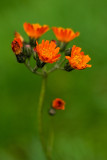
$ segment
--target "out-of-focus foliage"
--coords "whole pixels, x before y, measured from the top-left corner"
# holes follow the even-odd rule
[[[23,64],[19,64],[17,63],[14,55],[11,50],[11,42],[13,39],[13,35],[14,31],[19,31],[27,40],[27,36],[23,29],[23,23],[26,22],[34,23],[47,24],[51,27],[54,26],[70,27],[76,31],[80,31],[80,37],[77,38],[69,43],[69,48],[74,44],[82,48],[85,54],[89,54],[92,59],[90,63],[94,67],[80,71],[74,71],[69,73],[61,71],[57,71],[50,75],[48,81],[44,107],[44,127],[46,140],[48,136],[50,127],[50,120],[52,121],[55,133],[55,139],[53,151],[53,160],[105,160],[107,159],[107,83],[107,53],[106,48],[107,44],[107,1],[93,0],[51,0],[21,0],[17,1],[11,0],[0,1],[0,160],[45,160],[45,159],[38,136],[37,127],[37,107],[41,83],[41,78],[34,75],[27,70]],[[57,97],[61,98],[66,101],[66,110],[57,112],[56,116],[50,118],[48,114],[48,110],[51,100]],[[54,39],[55,37],[51,30],[41,37],[44,39]]]

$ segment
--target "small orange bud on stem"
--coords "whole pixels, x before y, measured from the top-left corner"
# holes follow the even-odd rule
[[[53,100],[52,105],[53,108],[57,110],[64,110],[65,108],[65,104],[64,100],[63,100],[59,98],[55,98],[57,99]]]

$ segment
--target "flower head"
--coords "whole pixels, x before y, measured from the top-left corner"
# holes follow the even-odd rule
[[[73,30],[69,28],[65,29],[60,27],[59,28],[55,27],[52,27],[52,29],[56,37],[59,41],[66,42],[66,43],[72,40],[76,37],[78,37],[80,33],[78,32],[74,33],[74,31]]]
[[[70,60],[69,61],[70,66],[75,69],[80,70],[84,69],[88,67],[91,67],[91,65],[87,64],[91,59],[88,55],[84,55],[84,52],[81,52],[81,48],[80,47],[76,47],[75,44],[72,48],[71,53],[71,58],[70,56],[66,56],[66,59]]]
[[[43,35],[43,34],[49,30],[49,26],[47,25],[45,25],[41,26],[40,24],[36,24],[24,23],[24,29],[26,33],[27,33],[29,37],[37,39]]]
[[[59,54],[58,53],[60,48],[58,46],[56,49],[56,45],[55,42],[51,41],[50,44],[48,40],[45,41],[43,39],[41,44],[38,44],[38,42],[36,42],[37,44],[36,48],[33,50],[37,50],[36,51],[38,55],[40,60],[46,63],[53,63],[57,61],[61,55]]]
[[[53,108],[59,110],[64,110],[65,108],[65,103],[62,99],[58,98],[57,98],[53,100],[52,105]]]
[[[17,55],[21,53],[22,51],[23,44],[20,38],[14,38],[14,39],[11,44],[12,49],[15,54]]]
[[[19,34],[21,33],[15,32],[14,36],[15,34],[15,38],[19,38],[22,42],[24,41],[23,37]]]
[[[16,31],[14,35],[15,37],[13,41],[12,41],[11,45],[13,52],[17,55],[21,53],[22,52],[23,42],[24,40],[22,36],[17,32]]]

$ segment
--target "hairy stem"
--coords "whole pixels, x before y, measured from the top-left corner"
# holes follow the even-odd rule
[[[54,139],[54,132],[53,128],[52,119],[49,120],[51,121],[50,124],[51,124],[50,127],[49,137],[48,142],[47,153],[50,160],[51,160],[52,154],[53,145]],[[51,116],[51,118],[52,118],[52,117]]]
[[[46,144],[45,139],[43,131],[43,107],[45,95],[46,85],[46,80],[47,76],[44,75],[42,81],[41,91],[40,96],[38,108],[38,126],[40,139],[42,146],[43,149],[46,156],[47,160],[51,160],[51,157],[49,152],[51,151],[47,150],[47,142]]]
[[[39,130],[40,138],[42,145],[43,148],[46,153],[46,147],[44,139],[43,130],[43,124],[42,120],[43,116],[42,113],[43,115],[43,105],[45,93],[46,85],[46,79],[47,78],[43,77],[42,83],[40,96],[38,108],[38,125],[39,129],[38,127]]]

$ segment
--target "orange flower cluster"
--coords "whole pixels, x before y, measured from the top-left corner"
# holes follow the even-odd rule
[[[88,67],[91,67],[91,65],[87,64],[91,59],[88,55],[84,55],[84,52],[81,52],[81,48],[80,47],[76,47],[75,44],[72,48],[71,53],[71,58],[70,56],[66,56],[66,59],[70,60],[69,61],[70,66],[75,69],[80,70],[84,69]]]
[[[61,55],[60,53],[59,55],[59,50],[61,50],[61,45],[60,48],[56,46],[58,45],[56,44],[54,40],[50,42],[47,39],[45,42],[43,39],[41,45],[40,43],[39,45],[37,41],[35,45],[35,40],[33,46],[36,45],[36,46],[34,49],[38,55],[39,58],[42,62],[47,63],[53,63],[59,60],[59,58]],[[70,66],[67,66],[79,70],[86,69],[84,68],[91,67],[91,65],[87,64],[91,59],[88,55],[84,55],[84,52],[81,52],[81,48],[77,47],[74,45],[72,48],[71,52],[71,56],[65,56],[66,59],[68,59]],[[45,25],[41,26],[40,24],[36,24],[24,23],[24,29],[28,35],[32,40],[37,39],[41,36],[50,29],[48,25]],[[80,33],[78,32],[74,33],[74,31],[73,30],[69,28],[65,29],[60,27],[52,27],[52,29],[56,37],[60,42],[64,42],[65,44],[77,37],[78,37]],[[24,41],[22,36],[17,32],[15,33],[15,37],[11,45],[13,52],[17,55],[21,53],[22,51],[22,46],[28,53],[28,49],[26,43],[23,43]],[[29,42],[28,45],[31,45]],[[65,70],[67,70],[66,67]],[[64,49],[65,51],[65,48]]]
[[[59,57],[62,55],[58,54],[60,48],[58,46],[57,48],[55,42],[51,41],[50,44],[48,40],[44,41],[43,39],[41,44],[38,44],[38,42],[36,42],[37,44],[36,48],[33,50],[37,50],[36,51],[38,55],[40,60],[46,63],[53,63],[59,60]]]
[[[66,42],[66,43],[70,41],[79,36],[79,35],[81,33],[77,32],[75,34],[73,30],[69,28],[65,29],[60,27],[59,28],[55,27],[52,27],[52,29],[56,37],[59,41]]]
[[[11,44],[12,49],[15,54],[17,55],[21,53],[22,52],[23,42],[24,41],[22,36],[17,32],[15,32],[15,37]]]
[[[49,30],[49,26],[47,25],[45,25],[41,26],[40,24],[36,24],[24,23],[24,29],[28,35],[29,37],[37,39],[43,35],[43,34]]]
[[[53,108],[59,110],[64,110],[65,108],[65,103],[62,99],[58,98],[57,98],[53,100],[52,105]]]

